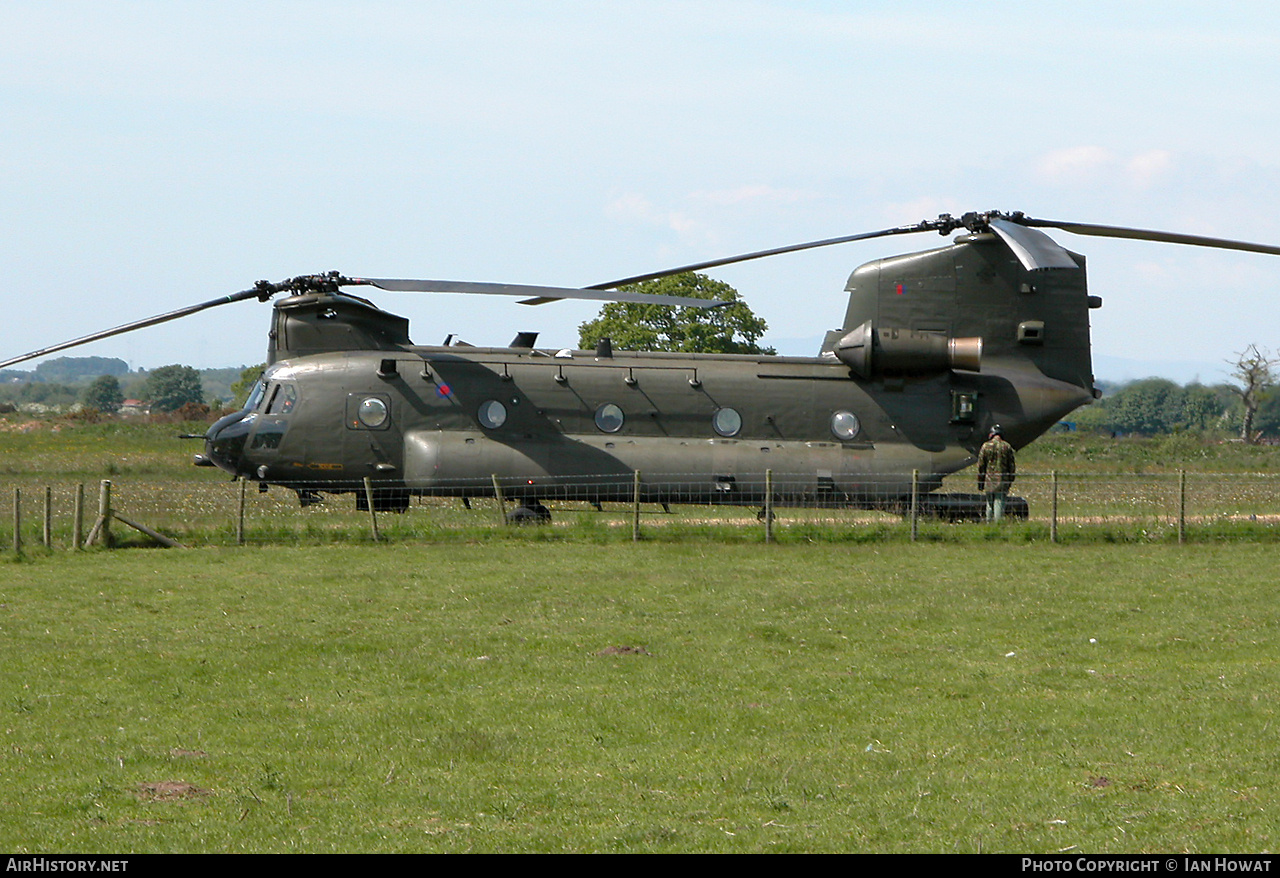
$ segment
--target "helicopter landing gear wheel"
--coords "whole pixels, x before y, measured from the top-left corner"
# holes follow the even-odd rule
[[[551,513],[545,506],[537,502],[520,505],[507,513],[506,520],[508,524],[522,525],[527,524],[549,524],[551,520]]]

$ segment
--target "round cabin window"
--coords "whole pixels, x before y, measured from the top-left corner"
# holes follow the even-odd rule
[[[861,427],[857,416],[848,411],[838,411],[832,415],[831,424],[832,433],[838,438],[845,441],[854,439],[858,434]]]
[[[387,404],[381,399],[374,396],[363,400],[360,404],[358,410],[358,418],[361,424],[370,428],[377,428],[382,426],[387,422],[389,415]]]
[[[712,421],[713,428],[718,435],[725,437],[732,437],[738,434],[742,426],[742,417],[734,408],[721,408],[714,413]]]
[[[501,402],[494,400],[488,400],[481,405],[478,412],[478,418],[482,426],[488,429],[495,429],[501,427],[507,419],[507,412],[505,407]]]
[[[608,433],[617,433],[623,425],[625,418],[623,411],[618,405],[610,403],[601,405],[596,411],[594,420],[597,427],[602,431]]]

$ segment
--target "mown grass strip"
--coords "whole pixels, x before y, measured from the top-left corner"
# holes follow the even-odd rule
[[[679,540],[632,543],[624,537],[607,545],[539,537],[452,543],[65,553],[0,564],[1,724],[0,844],[12,851],[1037,851],[1244,851],[1276,848],[1275,747],[1280,647],[1271,546],[807,543],[772,545]]]

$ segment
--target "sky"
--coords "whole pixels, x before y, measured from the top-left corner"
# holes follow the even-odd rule
[[[1280,4],[1182,2],[824,2],[820,0],[329,2],[88,2],[0,0],[0,195],[4,320],[0,359],[249,287],[256,281],[333,270],[353,275],[580,286],[717,257],[978,210],[1021,210],[1033,216],[1280,244]],[[1251,344],[1280,348],[1280,257],[1054,234],[1062,245],[1088,255],[1090,291],[1105,301],[1092,315],[1097,377],[1224,381],[1232,354]],[[810,355],[843,317],[847,274],[867,260],[946,244],[934,234],[842,245],[709,271],[735,287],[771,328],[763,341],[788,354]],[[540,347],[576,347],[578,324],[594,317],[599,305],[567,301],[533,308],[490,296],[377,294],[378,305],[410,318],[414,341],[434,345],[451,333],[475,344],[506,344],[518,330],[541,331]],[[134,368],[180,363],[207,368],[261,363],[271,313],[253,300],[63,353],[123,358]]]

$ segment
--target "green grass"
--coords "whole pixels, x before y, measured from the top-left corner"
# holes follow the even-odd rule
[[[16,852],[273,851],[1263,851],[1280,844],[1275,746],[1280,658],[1273,547],[1260,545],[785,544],[777,546],[684,539],[613,545],[534,537],[444,544],[71,553],[0,562],[0,624],[6,655],[0,670],[0,847]],[[641,654],[601,655],[614,646],[643,647]]]
[[[754,509],[677,507],[671,516],[646,506],[643,543],[632,544],[628,509],[557,502],[553,527],[500,528],[495,501],[425,501],[403,516],[380,515],[381,546],[348,497],[302,511],[284,491],[249,495],[247,547],[233,546],[237,486],[190,464],[189,425],[78,424],[23,433],[0,417],[0,530],[9,549],[13,487],[22,489],[24,553],[0,552],[0,731],[0,847],[19,852],[278,851],[1273,851],[1280,833],[1272,732],[1280,664],[1274,591],[1277,450],[1190,441],[1047,436],[1021,454],[1019,491],[1031,499],[1034,521],[997,527],[923,522],[916,545],[900,517],[849,510],[780,510],[778,545],[766,546]],[[117,509],[199,549],[68,553],[72,486],[85,483],[90,519],[99,478],[115,481]],[[1190,546],[1176,546],[1177,470],[1188,469]],[[1049,471],[1060,471],[1060,537],[1067,546],[1048,543]],[[38,547],[44,486],[53,486],[55,551]],[[972,474],[959,474],[949,489],[971,491]],[[118,525],[128,546],[149,541]]]
[[[1048,473],[1055,470],[1079,473],[1174,473],[1178,471],[1234,473],[1280,471],[1280,448],[1265,445],[1251,446],[1218,436],[1181,433],[1149,438],[1131,437],[1116,439],[1094,433],[1049,433],[1018,453],[1019,470]]]
[[[183,433],[203,433],[208,425],[201,423],[152,424],[125,420],[85,423],[69,419],[36,422],[27,415],[0,415],[0,478],[18,485],[44,485],[49,480],[75,479],[92,481],[123,477],[170,482],[209,481],[209,471],[192,466],[192,454],[203,450],[203,442],[176,438]]]
[[[1190,539],[1274,540],[1280,519],[1280,449],[1206,440],[1188,433],[1153,439],[1114,440],[1091,434],[1050,434],[1020,452],[1017,492],[1031,503],[1033,525],[974,536],[972,528],[925,525],[921,537],[933,540],[1009,539],[1015,541],[1047,539],[1054,471],[1058,473],[1061,540],[1145,541],[1177,539],[1178,471],[1187,470],[1187,534]],[[90,424],[64,420],[38,423],[39,429],[23,430],[35,422],[18,415],[0,416],[0,530],[6,550],[11,544],[13,489],[23,491],[23,543],[30,548],[41,541],[43,490],[52,489],[54,543],[69,544],[75,484],[86,486],[86,515],[93,518],[99,479],[115,482],[116,507],[128,516],[193,545],[233,545],[238,491],[222,474],[190,465],[200,443],[176,439],[179,433],[200,433],[201,424],[145,424],[121,420]],[[330,497],[324,505],[300,511],[292,492],[277,487],[264,496],[250,491],[247,520],[249,542],[298,544],[367,541],[368,517],[352,510],[352,496]],[[382,525],[392,539],[500,539],[497,507],[482,499],[471,512],[455,501],[425,501],[406,517],[382,516]],[[852,510],[786,510],[781,510],[780,539],[838,541],[899,538],[906,534],[901,518]],[[675,516],[654,514],[655,507],[645,507],[644,525],[648,538],[704,537],[731,541],[760,539],[761,531],[750,524],[756,509],[677,507]],[[552,503],[560,529],[536,539],[581,538],[599,541],[630,534],[626,504],[612,504],[608,515],[593,518],[586,503]],[[945,480],[945,491],[974,491],[974,474],[967,470]],[[139,545],[146,539],[125,536]]]

